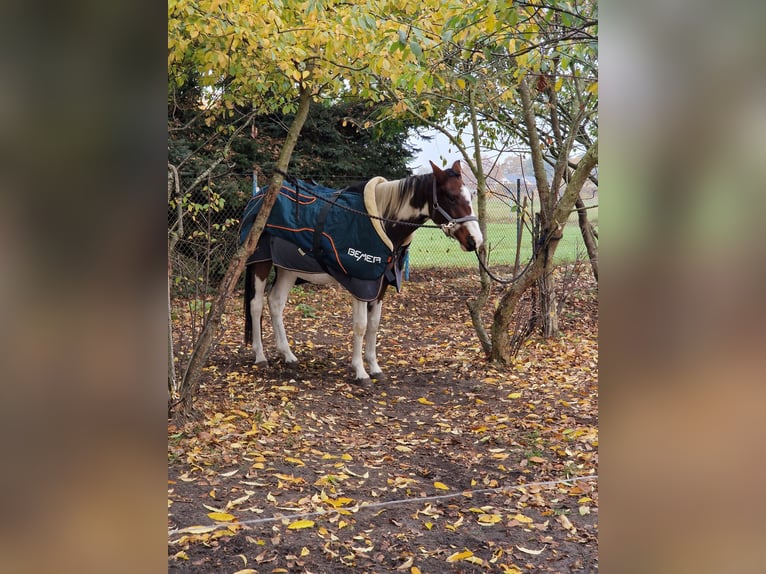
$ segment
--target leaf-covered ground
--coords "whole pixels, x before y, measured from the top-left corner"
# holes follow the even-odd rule
[[[597,539],[598,493],[595,478],[547,485],[537,483],[597,475],[597,295],[591,279],[581,275],[562,314],[563,337],[552,342],[533,338],[520,352],[516,366],[502,370],[486,364],[464,304],[477,290],[477,276],[465,271],[415,271],[400,295],[391,291],[385,302],[377,354],[387,377],[365,388],[352,384],[350,296],[338,288],[303,285],[292,292],[285,319],[293,350],[302,363],[290,368],[276,360],[270,326],[264,321],[269,368],[255,368],[251,351],[242,344],[241,301],[232,301],[223,336],[209,367],[197,404],[203,417],[180,428],[168,425],[169,570],[174,572],[265,573],[403,572],[409,574],[455,572],[598,572]]]

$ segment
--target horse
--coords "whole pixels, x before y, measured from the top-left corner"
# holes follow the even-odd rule
[[[446,235],[457,240],[464,251],[475,251],[483,244],[483,237],[471,205],[471,195],[464,186],[459,159],[450,168],[443,170],[430,161],[432,173],[410,176],[399,180],[387,181],[382,178],[372,178],[383,181],[374,187],[374,200],[386,235],[390,240],[395,253],[409,246],[415,231],[429,219],[439,226]],[[329,273],[296,271],[276,265],[273,259],[248,263],[245,274],[245,342],[252,345],[257,366],[268,365],[262,342],[261,323],[267,282],[272,266],[276,268],[276,277],[267,297],[277,349],[287,364],[299,362],[288,344],[283,318],[283,312],[291,289],[298,279],[320,285],[338,283]],[[357,383],[368,383],[371,378],[382,379],[382,371],[377,361],[376,348],[384,294],[391,282],[390,273],[382,277],[377,296],[367,302],[353,295],[353,350],[351,363]],[[372,180],[347,187],[344,191],[361,193]],[[365,370],[364,359],[370,371]]]

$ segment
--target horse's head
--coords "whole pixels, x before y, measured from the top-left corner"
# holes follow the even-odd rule
[[[437,224],[441,226],[445,234],[458,240],[463,250],[468,251],[473,251],[479,248],[483,242],[483,237],[479,228],[478,219],[473,213],[470,194],[463,184],[460,161],[455,161],[451,168],[443,170],[430,161],[434,176],[433,195],[431,202],[431,219]]]

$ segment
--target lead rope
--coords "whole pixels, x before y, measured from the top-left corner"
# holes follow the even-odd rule
[[[514,283],[523,276],[535,260],[535,256],[539,251],[540,249],[545,248],[552,238],[554,233],[553,231],[550,231],[544,240],[535,245],[533,254],[532,256],[522,270],[515,276],[507,279],[503,279],[493,274],[488,268],[478,250],[476,250],[477,259],[482,270],[495,282],[505,285],[509,285]]]

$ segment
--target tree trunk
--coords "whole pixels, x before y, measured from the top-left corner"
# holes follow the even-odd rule
[[[177,376],[175,366],[175,360],[173,338],[172,305],[171,293],[173,269],[172,264],[172,258],[177,242],[184,235],[183,216],[183,210],[181,202],[180,185],[178,170],[174,165],[168,163],[168,204],[174,195],[177,203],[177,221],[169,232],[168,245],[168,316],[168,392],[169,400],[173,399],[177,390]]]
[[[556,301],[556,290],[553,260],[553,254],[561,234],[560,226],[552,218],[554,207],[558,198],[558,191],[562,176],[562,166],[566,167],[566,160],[574,135],[578,128],[577,121],[571,128],[566,147],[562,145],[556,117],[554,123],[557,132],[559,158],[556,163],[552,187],[548,182],[541,142],[537,130],[531,95],[527,83],[522,81],[519,88],[529,139],[531,153],[540,202],[540,220],[541,238],[546,238],[546,242],[539,244],[539,249],[535,256],[543,259],[542,268],[538,276],[540,313],[544,337],[549,338],[558,336],[558,307]]]
[[[535,257],[531,266],[519,277],[517,281],[511,284],[504,293],[499,302],[493,317],[493,323],[491,329],[491,337],[492,343],[490,355],[490,361],[505,364],[510,364],[513,358],[512,354],[510,326],[512,321],[514,312],[523,295],[535,282],[542,272],[544,260],[540,257]]]
[[[590,262],[596,283],[598,283],[598,249],[592,226],[589,222],[586,209],[582,198],[578,196],[576,204],[578,215],[578,221],[579,225]]]
[[[542,334],[545,339],[558,337],[560,333],[558,317],[558,305],[557,288],[556,271],[551,259],[545,267],[543,272],[538,280],[540,295],[540,314],[542,326]],[[549,256],[553,255],[549,251]]]
[[[281,185],[283,177],[275,171],[258,215],[243,245],[239,247],[228,267],[210,307],[204,326],[190,358],[180,385],[180,399],[176,415],[182,420],[193,415],[193,401],[199,386],[202,369],[206,363],[217,335],[227,300],[233,292],[239,278],[245,268],[247,259],[254,252]],[[276,165],[276,169],[286,172],[299,135],[307,117],[312,96],[308,89],[302,87],[296,116],[288,131]]]
[[[176,391],[177,383],[175,365],[173,338],[172,309],[171,291],[172,273],[171,252],[169,248],[168,253],[168,295],[167,299],[168,317],[168,389],[169,397],[172,399]]]

